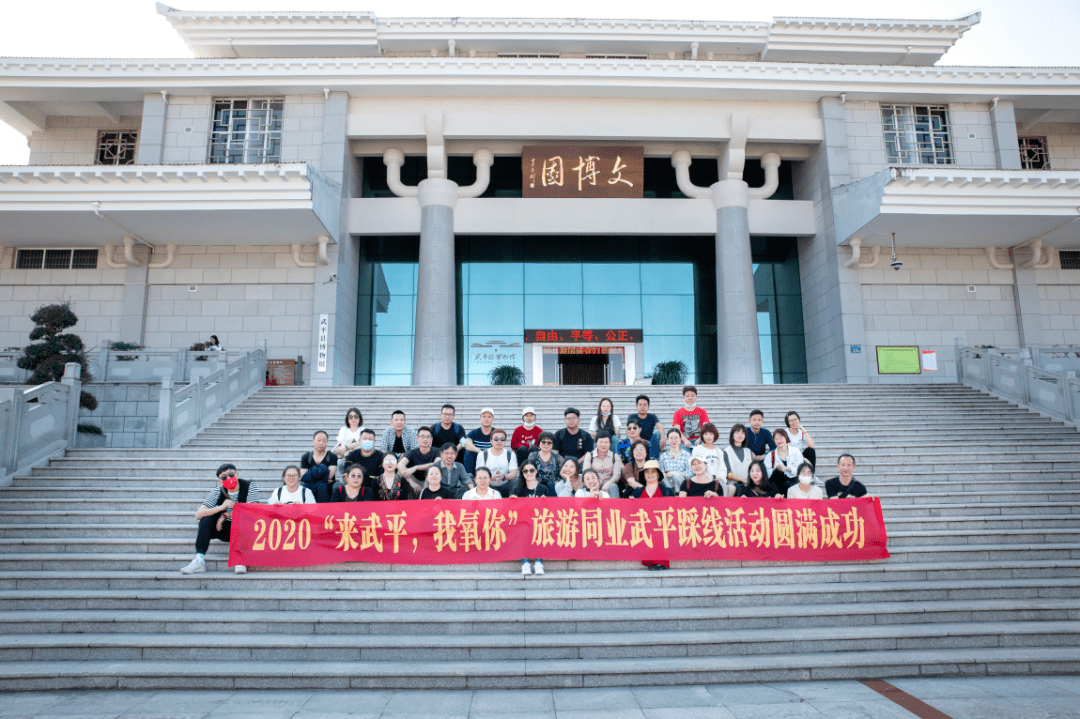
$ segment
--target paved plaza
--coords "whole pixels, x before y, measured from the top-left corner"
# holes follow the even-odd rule
[[[0,718],[20,717],[79,719],[223,719],[227,717],[257,717],[261,719],[455,719],[499,719],[778,719],[900,719],[908,717],[966,719],[1059,719],[1080,717],[1080,676],[1048,676],[1044,677],[995,677],[892,679],[887,683],[925,704],[909,711],[859,681],[741,684],[698,686],[544,690],[322,691],[289,690],[209,691],[83,691],[10,693],[0,699]]]

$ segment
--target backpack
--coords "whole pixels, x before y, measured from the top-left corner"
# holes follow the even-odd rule
[[[309,496],[314,500],[314,496],[310,489],[302,484],[300,485],[301,500],[306,503]],[[280,502],[282,493],[286,485],[281,485],[271,494],[271,501]]]

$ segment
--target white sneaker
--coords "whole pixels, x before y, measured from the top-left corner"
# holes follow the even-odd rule
[[[198,558],[195,558],[186,566],[179,571],[184,574],[192,574],[205,572],[206,568],[205,561]]]
[[[247,570],[246,566],[242,565],[236,565],[234,570],[236,574],[246,574]]]
[[[530,564],[524,561],[521,565],[521,574],[524,576],[529,576],[532,572]]]
[[[537,560],[534,564],[534,574],[539,576],[544,574],[544,569],[543,565],[541,561]]]

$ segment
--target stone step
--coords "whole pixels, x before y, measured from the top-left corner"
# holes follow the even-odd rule
[[[256,661],[242,662],[198,660],[186,661],[72,661],[8,662],[0,682],[0,690],[41,690],[63,688],[189,689],[193,686],[217,689],[268,688],[276,689],[411,688],[434,689],[531,688],[637,686],[646,676],[651,684],[688,685],[756,681],[767,675],[770,681],[785,681],[954,675],[1071,674],[1080,669],[1080,649],[1073,647],[979,647],[975,648],[898,650],[632,659],[544,660],[409,662],[386,661],[334,662]]]
[[[180,633],[154,634],[16,634],[0,636],[0,661],[90,661],[99,660],[190,661],[199,660],[245,662],[256,661],[332,662],[343,661],[426,661],[591,660],[660,657],[706,657],[920,649],[924,650],[990,647],[1072,647],[1080,641],[1080,621],[935,623],[876,626],[801,627],[743,630],[711,630],[514,634],[401,635],[395,634],[292,636],[288,635],[244,634],[215,635]]]

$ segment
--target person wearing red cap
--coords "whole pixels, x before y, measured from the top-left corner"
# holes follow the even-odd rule
[[[210,489],[196,513],[195,518],[200,522],[196,542],[196,555],[192,562],[180,570],[183,574],[205,573],[205,555],[212,537],[228,543],[231,529],[231,509],[237,503],[258,503],[259,489],[254,481],[240,480],[235,465],[226,463],[217,468],[218,483]],[[237,564],[234,571],[238,574],[246,573],[246,567]],[[235,500],[231,493],[236,491]]]

